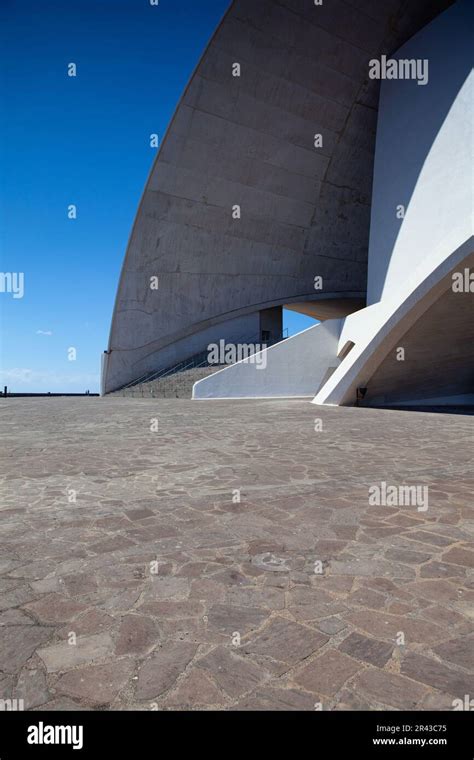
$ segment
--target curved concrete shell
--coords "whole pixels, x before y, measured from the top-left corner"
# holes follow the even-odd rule
[[[248,340],[260,333],[266,318],[278,334],[279,308],[283,305],[321,317],[342,317],[364,306],[367,289],[367,260],[379,82],[368,77],[369,60],[391,53],[450,5],[453,0],[333,0],[318,6],[309,0],[237,0],[232,3],[204,53],[180,101],[148,179],[132,231],[120,279],[108,347],[103,367],[103,392],[110,392],[148,373],[187,359],[217,339]]]

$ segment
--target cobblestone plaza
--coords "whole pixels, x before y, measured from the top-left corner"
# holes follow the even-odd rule
[[[7,399],[1,405],[2,429],[12,443],[2,462],[2,523],[0,575],[0,648],[1,698],[24,698],[25,709],[268,709],[283,710],[432,709],[451,710],[474,693],[473,658],[474,543],[472,451],[473,416],[371,409],[320,407],[298,400],[224,401],[146,400],[111,397],[103,399]],[[427,486],[428,507],[369,505],[369,489],[382,483]]]

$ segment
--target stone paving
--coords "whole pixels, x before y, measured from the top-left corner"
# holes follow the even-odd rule
[[[453,709],[453,701],[474,697],[474,607],[473,416],[313,406],[306,401],[229,401],[145,400],[111,397],[104,399],[8,399],[0,402],[1,427],[8,446],[1,463],[0,644],[0,697],[23,699],[26,709],[302,709]],[[369,504],[369,489],[380,484],[429,486],[429,506]]]

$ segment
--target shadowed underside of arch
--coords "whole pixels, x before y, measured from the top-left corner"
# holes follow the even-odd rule
[[[367,255],[379,82],[368,79],[369,59],[394,51],[433,18],[453,3],[449,0],[334,0],[317,7],[311,0],[240,0],[233,2],[206,49],[180,101],[148,179],[131,234],[118,288],[103,378],[103,391],[110,392],[148,372],[176,363],[204,349],[211,339],[250,336],[263,310],[285,305],[323,318],[346,314],[363,306],[367,283]],[[322,289],[315,291],[315,277],[322,277]],[[158,289],[149,287],[152,277],[158,277]],[[240,76],[233,76],[234,63],[240,64]]]

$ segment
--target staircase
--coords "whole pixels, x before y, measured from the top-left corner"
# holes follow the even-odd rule
[[[139,383],[132,386],[115,391],[112,395],[137,398],[182,398],[191,399],[192,395],[192,388],[195,382],[214,373],[223,368],[223,366],[217,365],[207,366],[195,367],[168,375],[160,378]]]
[[[145,398],[191,398],[194,383],[230,365],[208,364],[209,353],[206,349],[173,366],[154,372],[149,372],[110,394],[126,397]],[[251,338],[242,336],[236,343],[257,344],[261,342],[260,334]],[[267,341],[266,345],[270,346],[279,341]],[[287,334],[287,329],[283,332]]]

